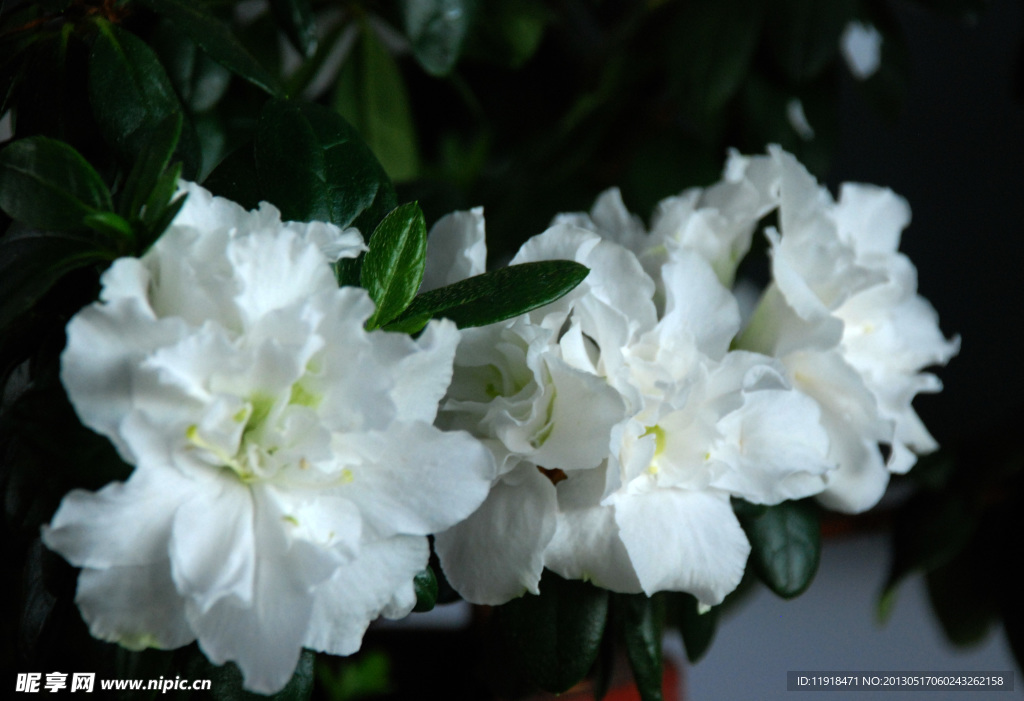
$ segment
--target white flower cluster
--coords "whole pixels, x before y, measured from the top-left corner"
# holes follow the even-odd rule
[[[455,360],[455,375],[439,416],[440,426],[467,430],[486,442],[498,461],[499,477],[483,506],[467,520],[437,537],[436,547],[448,579],[470,601],[495,605],[537,588],[543,568],[621,592],[686,591],[707,607],[718,603],[740,583],[750,546],[729,504],[732,497],[767,505],[816,495],[825,505],[847,511],[867,510],[881,498],[890,472],[903,472],[935,444],[910,406],[915,393],[940,389],[937,378],[919,371],[954,356],[960,342],[942,337],[934,311],[916,292],[915,268],[897,250],[900,234],[910,219],[906,203],[887,189],[846,184],[837,203],[791,155],[773,147],[765,157],[731,156],[721,182],[661,202],[649,230],[625,209],[616,189],[602,194],[589,214],[559,215],[549,230],[525,243],[513,262],[565,258],[587,265],[592,271],[578,288],[557,303],[500,325],[465,331]],[[780,227],[766,230],[772,249],[772,280],[745,331],[731,284],[760,220],[775,211]],[[878,444],[892,447],[885,461]]]
[[[432,322],[419,338],[363,329],[375,307],[363,289],[337,287],[329,262],[364,250],[360,233],[321,223],[282,224],[278,210],[266,204],[254,213],[188,184],[188,201],[170,228],[144,257],[119,259],[104,275],[100,302],[83,310],[69,324],[61,377],[82,423],[110,439],[125,461],[135,466],[130,478],[95,492],[72,491],[42,534],[47,545],[81,568],[76,601],[94,636],[133,648],[174,648],[195,640],[212,662],[237,661],[248,688],[267,693],[281,689],[291,676],[303,647],[341,655],[355,652],[371,619],[407,615],[416,602],[412,578],[428,564],[428,534],[445,529],[478,508],[495,472],[491,456],[469,435],[442,432],[433,426],[438,403],[448,384],[459,331],[448,321]]]
[[[248,689],[269,693],[284,687],[303,647],[335,654],[352,654],[375,617],[407,615],[416,601],[412,577],[427,565],[429,533],[452,586],[473,603],[499,604],[537,588],[543,568],[621,592],[685,591],[711,607],[738,585],[751,548],[729,501],[735,497],[762,505],[815,496],[828,506],[858,512],[878,502],[891,471],[903,472],[935,444],[910,406],[915,394],[941,387],[923,368],[949,360],[959,345],[942,337],[932,308],[916,292],[915,269],[896,249],[910,211],[887,189],[845,185],[837,203],[790,155],[772,148],[765,157],[730,156],[722,182],[661,202],[648,233],[612,189],[601,196],[589,214],[566,214],[522,247],[513,261],[574,260],[591,269],[584,283],[554,303],[505,322],[459,331],[448,321],[432,321],[418,338],[364,328],[374,305],[363,289],[337,287],[330,263],[364,250],[360,233],[321,223],[284,223],[269,204],[252,213],[189,183],[187,203],[170,228],[144,257],[120,259],[105,273],[100,301],[81,311],[69,324],[61,377],[82,423],[110,439],[133,471],[127,482],[68,494],[43,534],[44,542],[81,569],[76,600],[94,636],[133,648],[180,646],[195,640],[212,662],[237,661]],[[483,273],[486,253],[481,209],[445,216],[431,231],[423,290]],[[772,280],[746,326],[731,286],[758,225],[771,211]]]

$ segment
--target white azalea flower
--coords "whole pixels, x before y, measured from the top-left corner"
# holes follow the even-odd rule
[[[498,327],[466,331],[456,358],[454,379],[439,416],[442,423],[471,431],[489,445],[503,467],[503,476],[477,514],[435,539],[448,580],[470,601],[497,604],[536,588],[543,567],[620,592],[689,591],[709,606],[718,602],[739,583],[750,547],[729,503],[731,495],[766,504],[810,495],[823,489],[827,444],[815,403],[791,390],[777,361],[752,353],[727,353],[739,325],[737,305],[704,256],[675,244],[653,280],[622,240],[643,251],[642,230],[614,192],[605,194],[591,215],[566,215],[524,245],[512,263],[557,259],[576,260],[592,270],[584,282],[564,298]]]
[[[742,346],[779,357],[796,387],[819,403],[832,443],[831,456],[840,468],[829,476],[829,485],[819,498],[828,507],[851,512],[863,511],[878,502],[887,487],[890,472],[906,472],[916,461],[915,454],[933,451],[937,446],[910,404],[918,392],[937,392],[942,385],[934,375],[920,371],[931,365],[944,364],[959,351],[959,339],[946,340],[940,332],[935,311],[917,292],[916,271],[908,259],[897,251],[901,233],[911,219],[907,203],[887,189],[863,185],[844,184],[837,203],[794,158],[776,147],[768,151],[776,173],[773,187],[778,193],[779,229],[767,231],[772,247],[772,281],[741,340]],[[888,462],[884,461],[877,444],[892,446]]]
[[[111,439],[125,461],[135,466],[129,479],[94,492],[76,490],[67,495],[43,535],[45,543],[81,569],[76,601],[94,636],[133,648],[173,648],[196,640],[213,663],[238,662],[247,688],[269,694],[289,680],[303,646],[340,655],[357,651],[368,623],[379,615],[403,616],[415,605],[412,577],[427,564],[429,533],[446,529],[479,507],[493,476],[493,461],[487,449],[464,433],[444,433],[431,424],[449,379],[458,333],[453,324],[432,322],[418,339],[363,328],[374,307],[363,289],[337,287],[328,262],[363,250],[360,234],[322,223],[281,223],[278,211],[265,203],[252,213],[188,183],[188,201],[172,225],[142,259],[120,259],[104,274],[101,301],[81,311],[69,324],[61,377],[82,423]]]

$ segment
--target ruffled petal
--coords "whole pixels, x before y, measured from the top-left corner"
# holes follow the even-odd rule
[[[454,588],[466,599],[476,604],[499,605],[528,592],[538,594],[538,585],[544,565],[544,550],[554,534],[556,525],[556,496],[554,484],[531,464],[522,464],[506,478],[497,482],[479,509],[463,522],[435,536],[435,548],[446,576]]]

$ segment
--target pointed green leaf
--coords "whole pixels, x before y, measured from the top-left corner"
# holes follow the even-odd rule
[[[363,26],[357,46],[344,65],[339,75],[333,102],[334,108],[356,128],[393,180],[398,181],[408,180],[416,176],[419,166],[415,129],[403,78],[393,57],[376,36],[369,24]]]
[[[0,329],[4,329],[19,315],[28,309],[67,273],[90,264],[112,260],[114,256],[98,247],[96,243],[84,238],[67,234],[34,232],[29,234],[13,235],[9,234],[0,240]]]
[[[583,581],[565,580],[549,571],[544,571],[540,585],[540,595],[527,594],[498,608],[499,624],[511,650],[526,673],[541,688],[556,693],[567,690],[585,676],[598,654],[608,615],[608,592]]]
[[[693,663],[701,659],[709,648],[715,633],[719,608],[715,607],[701,614],[697,599],[689,594],[677,594],[677,620],[682,636],[688,660]]]
[[[201,4],[193,2],[187,3],[182,0],[138,0],[143,4],[172,22],[187,33],[211,58],[249,82],[275,97],[283,97],[283,89],[278,79],[252,56],[226,24],[205,10]]]
[[[339,114],[318,105],[283,101],[270,101],[260,115],[255,147],[255,158],[261,196],[277,206],[286,220],[305,221],[318,220],[329,221],[341,227],[356,226],[365,233],[371,231],[397,204],[393,186],[379,163],[357,133]]]
[[[449,74],[459,57],[470,21],[473,3],[466,0],[405,0],[401,3],[405,31],[411,42],[415,56],[426,71],[435,76],[443,76]]]
[[[12,143],[0,153],[0,206],[9,216],[30,226],[43,229],[64,230],[80,227],[85,216],[98,212],[112,209],[110,192],[100,176],[77,151],[65,143],[44,137],[33,137]]]
[[[278,22],[283,28],[286,35],[293,45],[300,53],[308,58],[316,51],[317,45],[313,14],[309,0],[270,0],[271,9]]]
[[[619,609],[622,616],[623,634],[627,656],[642,701],[661,701],[663,672],[662,657],[662,636],[664,612],[663,608],[664,600],[659,597],[650,598],[643,594],[617,594],[614,599],[614,603]]]
[[[133,166],[149,140],[151,132],[156,129],[172,114],[184,112],[168,77],[156,55],[147,44],[129,32],[102,20],[95,20],[99,29],[89,61],[89,93],[93,111],[107,142],[112,145],[122,162]],[[191,122],[183,118],[183,128],[175,156],[183,162],[185,177],[193,177],[198,173],[201,160],[197,137]]]
[[[432,568],[428,566],[423,570],[416,574],[414,578],[414,588],[416,593],[417,601],[413,610],[416,612],[426,612],[432,610],[437,602],[438,592],[438,582],[436,577]]]
[[[97,212],[83,217],[83,224],[89,228],[108,237],[112,242],[116,242],[116,246],[119,251],[126,252],[132,251],[134,238],[134,233],[129,222],[113,212]]]
[[[820,556],[820,527],[818,515],[814,507],[810,503],[788,501],[766,508],[761,515],[750,518],[741,518],[741,522],[751,543],[751,559],[759,576],[772,591],[785,598],[792,598],[803,592],[809,585],[817,569]]]
[[[511,266],[470,278],[417,296],[413,302],[388,328],[396,330],[406,330],[407,326],[432,317],[444,317],[454,320],[460,328],[490,324],[517,316],[555,301],[576,287],[590,272],[585,266],[571,261],[539,261]]]
[[[157,183],[169,164],[181,134],[183,119],[180,112],[175,112],[163,119],[147,136],[135,164],[129,174],[119,195],[118,211],[123,216],[135,219],[139,218]]]
[[[409,203],[400,206],[386,216],[371,236],[361,270],[361,284],[369,293],[376,305],[376,311],[367,323],[367,329],[377,328],[394,319],[407,308],[414,297],[422,281],[425,262],[427,232],[424,217],[417,203]]]

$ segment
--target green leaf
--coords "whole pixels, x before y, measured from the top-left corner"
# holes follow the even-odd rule
[[[164,19],[155,29],[149,40],[161,61],[182,102],[188,106],[193,115],[205,112],[214,107],[225,96],[232,78],[231,72],[201,49],[184,30],[171,21]]]
[[[283,97],[283,89],[278,79],[252,56],[227,25],[205,10],[201,4],[195,2],[187,3],[182,0],[138,0],[144,5],[171,21],[184,31],[212,58],[226,68],[275,97]]]
[[[831,0],[827,3],[816,0],[781,0],[773,4],[771,12],[767,16],[769,20],[768,34],[769,44],[777,61],[791,81],[798,84],[812,79],[821,74],[837,55],[840,35],[848,22],[853,18],[856,7],[855,0]]]
[[[879,603],[879,615],[884,620],[890,612],[898,585],[909,574],[916,571],[930,571],[948,564],[969,542],[977,527],[977,517],[968,507],[961,495],[949,492],[935,494],[926,492],[915,495],[897,512],[892,529],[892,558],[888,580]]]
[[[403,313],[387,326],[389,330],[406,330],[404,325],[424,322],[431,317],[445,317],[453,320],[461,328],[486,325],[514,317],[555,301],[576,287],[590,272],[584,265],[570,261],[542,261],[515,265],[480,275],[419,295]]]
[[[422,281],[425,262],[427,233],[424,216],[417,203],[408,203],[394,209],[380,224],[371,235],[361,271],[361,286],[365,288],[376,305],[376,310],[367,323],[367,329],[377,328],[394,319],[407,308],[414,297]]]
[[[608,614],[608,592],[583,581],[565,580],[549,571],[544,571],[540,585],[540,595],[527,594],[504,605],[497,609],[501,630],[513,654],[533,682],[545,690],[557,693],[564,692],[585,676],[598,654]]]
[[[118,210],[121,215],[138,220],[160,177],[167,168],[181,135],[183,120],[180,111],[169,115],[156,126],[148,135],[136,161],[125,182],[124,186],[119,194]]]
[[[34,232],[29,234],[9,235],[0,240],[0,330],[4,329],[19,315],[28,309],[67,273],[94,263],[111,261],[114,256],[98,247],[96,243],[84,238],[67,234],[47,232]]]
[[[97,212],[83,217],[83,224],[87,227],[106,236],[112,241],[117,243],[118,250],[125,252],[132,250],[134,238],[134,233],[130,223],[114,212]]]
[[[709,118],[723,108],[736,93],[750,66],[760,33],[765,6],[760,0],[697,0],[684,5],[678,14],[676,29],[670,36],[670,58],[673,74],[683,91],[685,101],[692,113],[703,119]]]
[[[112,209],[110,192],[100,176],[77,151],[65,143],[44,137],[33,137],[12,143],[0,153],[0,206],[9,216],[32,227],[55,230],[66,230],[81,227],[83,218],[91,214]]]
[[[614,600],[622,615],[623,632],[627,656],[642,701],[661,701],[663,672],[662,659],[662,627],[664,614],[662,597],[650,598],[643,594],[615,595]]]
[[[408,180],[416,176],[419,168],[415,128],[403,79],[394,58],[377,38],[371,26],[365,23],[356,47],[341,70],[332,102],[335,109],[355,127],[379,160],[387,173],[396,181]]]
[[[149,46],[129,32],[102,20],[95,20],[100,30],[89,59],[89,92],[93,110],[105,138],[114,148],[122,162],[133,165],[149,141],[151,131],[157,129],[171,114],[184,112],[169,79],[158,58]],[[183,161],[185,177],[191,178],[198,172],[201,160],[196,134],[190,122],[185,120],[176,152],[177,157]]]
[[[393,186],[379,163],[357,133],[339,114],[318,105],[274,100],[268,103],[260,115],[255,147],[255,161],[262,196],[281,209],[284,220],[305,221],[318,220],[329,221],[341,227],[356,226],[363,232],[371,231],[397,204]]]
[[[482,3],[474,20],[473,32],[467,37],[465,52],[513,69],[520,68],[536,53],[548,25],[557,15],[541,0],[488,0]]]
[[[414,578],[414,586],[417,598],[417,601],[413,611],[418,612],[426,612],[432,610],[436,605],[438,594],[438,582],[432,568],[428,566],[423,570],[416,574]]]
[[[451,72],[459,56],[471,18],[473,4],[467,0],[405,0],[401,3],[405,31],[412,44],[414,55],[425,70],[435,76],[444,76]]]
[[[697,599],[689,594],[676,594],[677,620],[682,636],[688,660],[692,663],[697,662],[707,652],[714,637],[718,616],[719,607],[714,607],[704,613],[700,613]]]
[[[998,607],[994,590],[999,586],[995,581],[985,581],[987,563],[979,562],[978,553],[967,549],[949,563],[927,573],[926,579],[929,598],[932,608],[948,639],[958,645],[968,645],[981,642],[987,635],[995,621]]]
[[[203,183],[204,187],[214,194],[231,200],[248,210],[255,209],[262,199],[254,155],[253,143],[248,143],[229,154],[210,174]]]
[[[803,592],[809,585],[817,569],[820,556],[820,527],[817,513],[811,503],[787,501],[767,508],[759,517],[740,519],[752,546],[751,558],[759,576],[772,591],[785,598],[792,598]]]
[[[296,49],[307,58],[313,55],[317,48],[317,44],[313,14],[309,0],[270,0],[271,9],[279,25],[283,27],[286,35]]]

